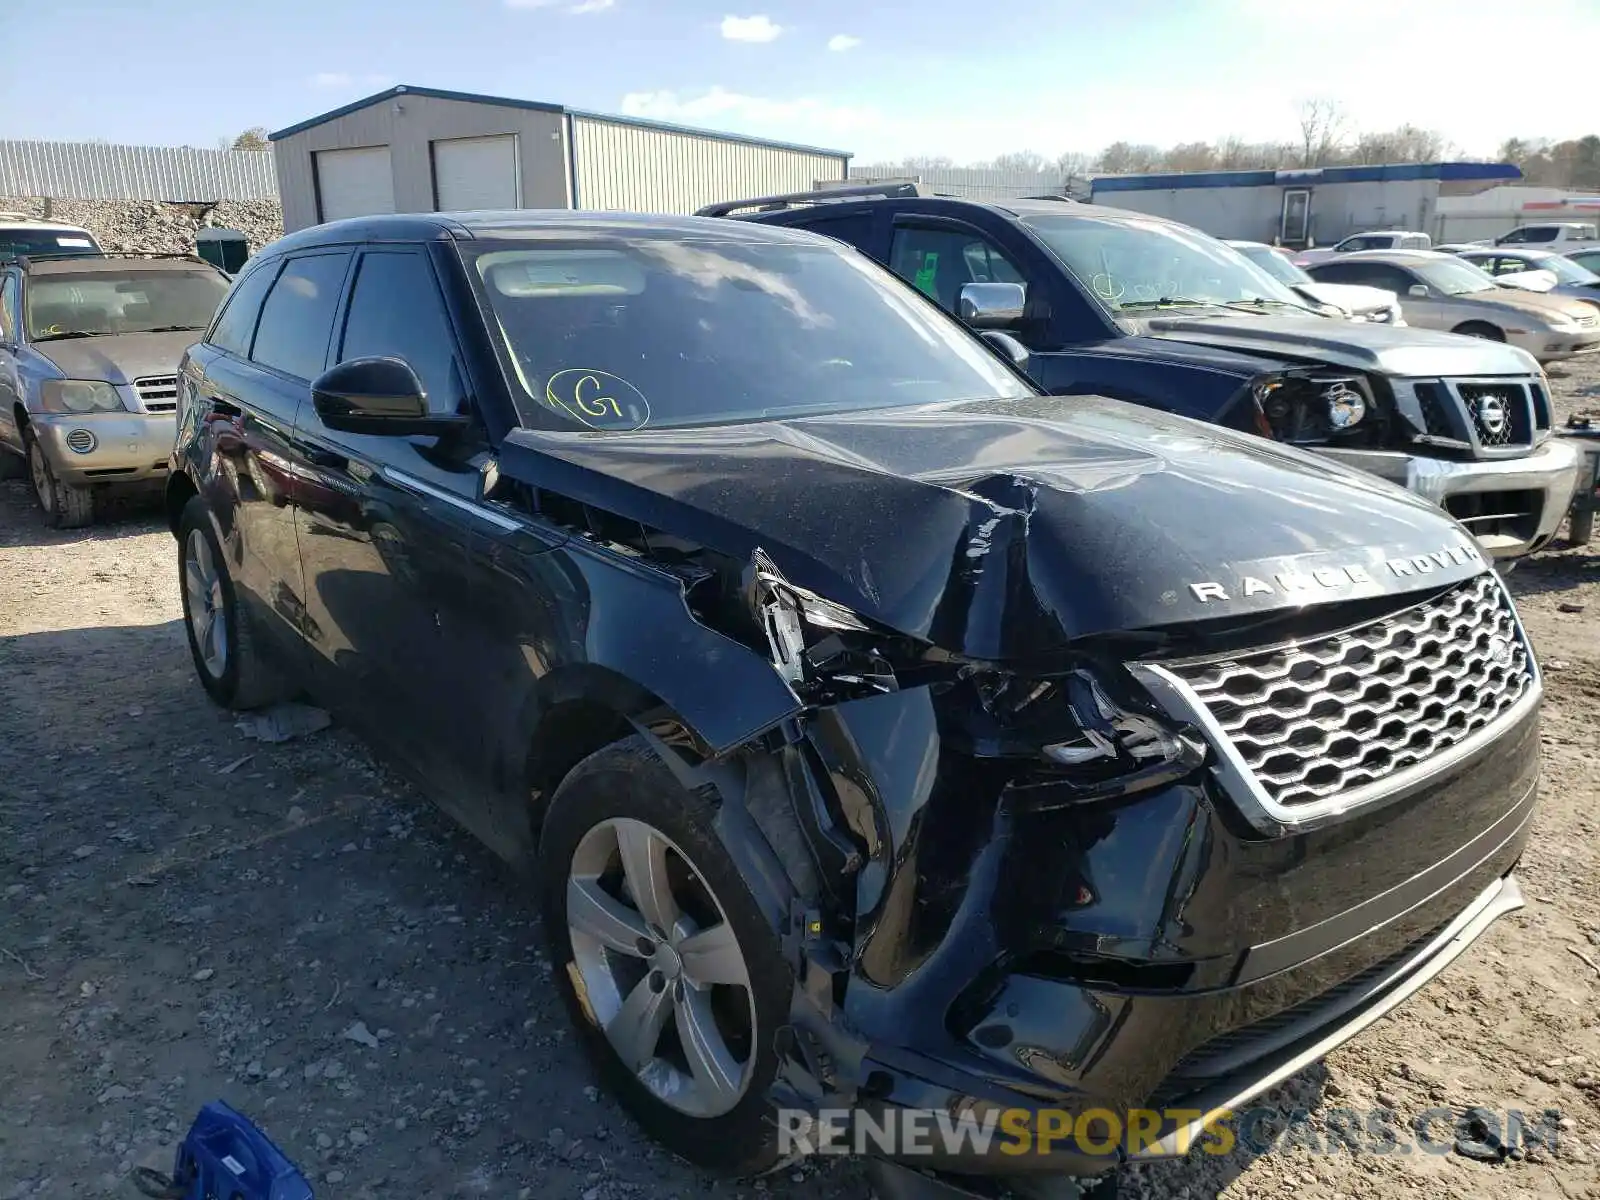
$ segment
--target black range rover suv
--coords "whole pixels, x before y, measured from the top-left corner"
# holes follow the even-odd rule
[[[1540,675],[1507,593],[1460,527],[1428,504],[1366,476],[1258,438],[1116,401],[1044,396],[968,330],[853,249],[805,232],[718,220],[522,213],[373,217],[286,236],[251,262],[180,373],[180,427],[168,494],[194,665],[217,703],[246,708],[306,689],[409,768],[448,811],[537,881],[560,986],[604,1076],[649,1132],[696,1163],[743,1172],[772,1166],[780,1151],[775,1106],[905,1105],[946,1110],[1237,1106],[1393,1009],[1521,901],[1513,872],[1535,803]],[[1122,1162],[1066,1141],[1054,1156],[943,1161],[950,1170],[1096,1173]],[[1188,1124],[1141,1154],[1176,1154]]]

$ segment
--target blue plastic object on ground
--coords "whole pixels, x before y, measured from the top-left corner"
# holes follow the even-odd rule
[[[136,1172],[134,1182],[143,1194],[168,1200],[313,1200],[313,1192],[306,1179],[259,1128],[225,1103],[218,1101],[204,1105],[177,1151],[170,1180],[153,1171]]]

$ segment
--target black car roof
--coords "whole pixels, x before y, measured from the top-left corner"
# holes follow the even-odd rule
[[[952,213],[974,209],[986,210],[1009,218],[1027,219],[1045,217],[1117,221],[1141,221],[1167,225],[1181,224],[1170,219],[1132,210],[1047,198],[1015,199],[984,201],[934,195],[913,196],[869,196],[851,199],[827,200],[768,209],[731,213],[727,219],[763,224],[784,222],[786,218],[802,212],[818,216],[836,215],[864,207],[892,203],[902,210]],[[824,198],[827,193],[819,192],[814,194]]]
[[[195,256],[144,257],[136,256],[101,255],[91,252],[82,254],[39,256],[16,256],[29,276],[41,276],[59,274],[106,274],[125,275],[130,273],[171,271],[192,272],[199,270],[215,272],[216,268],[211,264]]]
[[[673,240],[705,240],[746,243],[757,241],[817,244],[822,240],[810,234],[767,226],[756,236],[749,225],[736,225],[724,219],[684,216],[565,210],[511,210],[452,213],[404,214],[364,216],[327,223],[289,234],[271,245],[272,254],[321,245],[395,241],[467,241],[481,238],[514,237],[547,232],[576,236],[658,238]]]

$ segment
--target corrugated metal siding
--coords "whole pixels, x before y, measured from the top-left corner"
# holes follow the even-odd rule
[[[1063,193],[1064,179],[1059,171],[1034,172],[993,170],[985,168],[935,168],[911,166],[904,164],[872,164],[852,166],[849,172],[850,179],[866,181],[905,180],[921,183],[934,191],[963,199],[978,201],[993,201]]]
[[[157,147],[84,143],[0,140],[0,196],[38,196],[65,199],[130,199],[180,201],[274,199],[278,195],[273,155],[265,152],[216,151],[177,147]]]
[[[583,116],[571,117],[578,208],[685,214],[712,202],[811,189],[817,182],[844,179],[848,160],[843,155],[829,155],[631,125]]]

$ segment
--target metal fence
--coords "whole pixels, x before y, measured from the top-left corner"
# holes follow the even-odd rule
[[[956,167],[935,168],[894,164],[851,165],[850,179],[867,181],[906,180],[922,183],[934,191],[964,199],[986,201],[1013,199],[1029,196],[1064,194],[1064,179],[1059,171],[1029,172]]]
[[[274,156],[270,151],[251,152],[64,142],[0,140],[0,196],[122,200],[195,201],[277,199]]]

